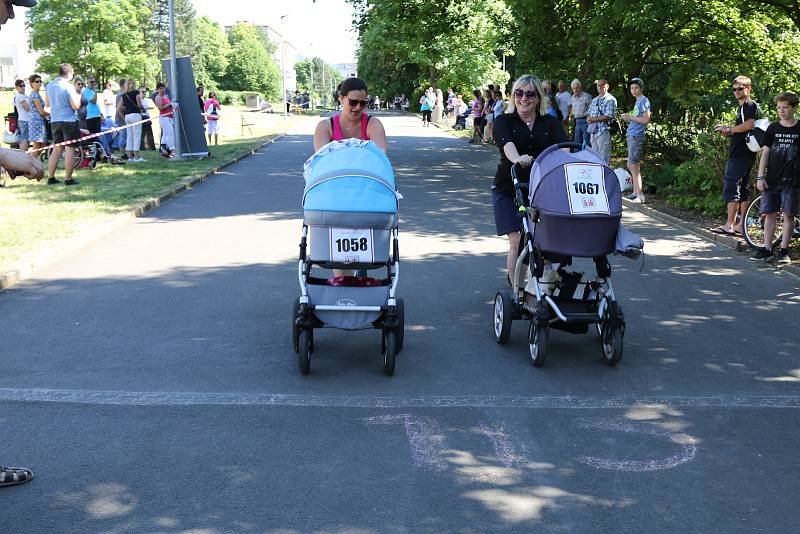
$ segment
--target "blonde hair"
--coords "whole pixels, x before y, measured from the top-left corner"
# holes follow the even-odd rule
[[[744,86],[751,87],[752,83],[752,81],[749,77],[743,76],[737,76],[733,81],[734,83],[738,83]]]
[[[528,75],[523,75],[516,80],[512,88],[506,111],[506,113],[514,113],[516,110],[516,105],[514,92],[518,89],[526,85],[532,86],[537,92],[539,96],[539,104],[537,110],[538,116],[543,116],[547,114],[547,99],[540,79],[536,75],[526,74]]]

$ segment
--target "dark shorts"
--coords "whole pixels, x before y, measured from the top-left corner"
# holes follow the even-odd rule
[[[755,158],[730,158],[727,162],[725,171],[725,175],[723,185],[723,200],[726,202],[739,202],[747,200],[750,196],[750,173],[755,161]]]
[[[80,137],[80,133],[77,120],[74,122],[54,122],[51,124],[53,140],[53,144],[77,139]]]
[[[776,213],[782,209],[784,215],[792,216],[796,216],[800,210],[800,187],[788,185],[782,186],[774,186],[767,189],[762,193],[760,209],[762,214],[769,214]]]
[[[631,136],[627,137],[628,155],[626,160],[630,163],[637,163],[641,162],[641,156],[645,138],[643,134],[638,136]]]
[[[497,234],[499,236],[506,235],[513,232],[522,230],[522,214],[518,211],[513,197],[493,189],[492,190],[493,208]]]

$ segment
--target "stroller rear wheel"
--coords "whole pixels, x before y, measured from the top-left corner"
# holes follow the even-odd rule
[[[384,343],[385,347],[384,352],[384,365],[383,370],[385,375],[391,376],[395,373],[396,357],[398,349],[397,339],[394,330],[384,330]]]
[[[623,341],[625,325],[621,310],[618,304],[614,301],[609,301],[608,307],[600,324],[600,334],[601,348],[604,361],[610,366],[615,366],[621,361],[623,354]]]
[[[513,317],[512,312],[513,305],[511,292],[507,290],[497,292],[494,302],[493,315],[493,322],[495,339],[498,344],[502,345],[507,343],[509,339]]]
[[[546,353],[549,334],[549,328],[546,323],[541,322],[535,317],[530,321],[529,334],[529,351],[531,364],[535,367],[542,367],[546,358]]]
[[[312,335],[310,330],[306,328],[301,328],[298,337],[299,346],[298,355],[298,363],[301,374],[308,375],[310,371],[310,356],[312,340]]]
[[[396,303],[397,323],[398,325],[396,329],[397,351],[399,353],[403,350],[404,338],[404,300],[401,298],[397,298]]]

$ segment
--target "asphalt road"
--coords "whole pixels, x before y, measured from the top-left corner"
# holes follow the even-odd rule
[[[379,332],[319,331],[310,377],[300,376],[291,346],[289,312],[297,287],[296,260],[301,221],[302,164],[311,151],[313,122],[147,215],[82,248],[0,295],[0,369],[1,464],[31,466],[36,476],[30,484],[0,489],[0,532],[218,533],[623,532],[791,532],[797,529],[800,350],[797,332],[800,285],[795,277],[752,266],[747,259],[639,213],[626,213],[626,224],[646,237],[648,254],[642,273],[637,262],[614,258],[614,287],[627,317],[624,359],[612,370],[601,361],[598,336],[551,333],[547,365],[536,370],[527,362],[526,324],[515,324],[510,345],[496,346],[492,334],[491,299],[504,284],[504,241],[495,237],[489,189],[498,154],[487,147],[476,148],[405,116],[382,116],[390,138],[390,153],[402,195],[400,295],[406,300],[406,341],[394,378],[382,375]]]

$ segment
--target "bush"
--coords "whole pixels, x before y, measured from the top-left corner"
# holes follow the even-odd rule
[[[217,92],[218,99],[221,105],[246,105],[246,98],[244,92],[236,91],[221,90]]]
[[[673,169],[674,182],[663,189],[667,202],[677,207],[699,212],[707,216],[716,216],[724,212],[724,204],[721,197],[722,189],[722,180],[717,174],[717,170],[701,161],[691,160],[685,162]]]

